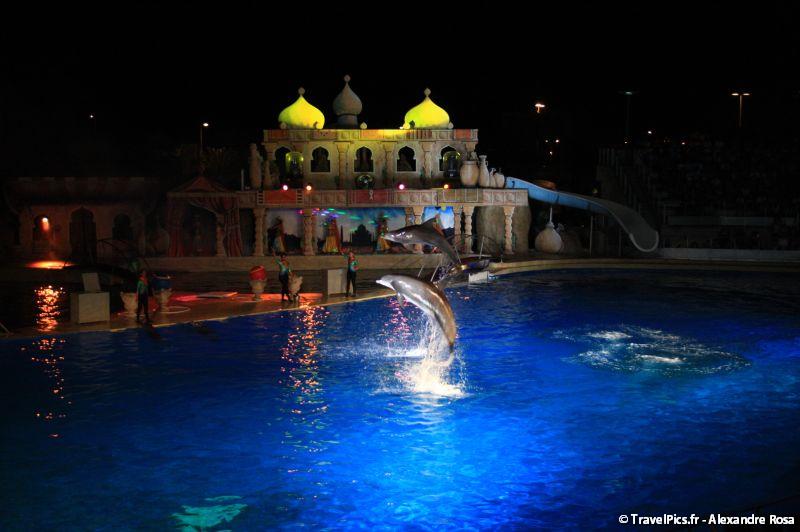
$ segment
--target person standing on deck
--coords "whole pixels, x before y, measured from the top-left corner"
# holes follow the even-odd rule
[[[141,310],[144,309],[145,321],[146,324],[150,324],[149,311],[149,297],[151,289],[147,274],[147,270],[143,269],[140,273],[136,290],[138,303],[137,301],[136,321],[139,322]]]
[[[291,267],[285,253],[280,253],[280,259],[277,263],[279,267],[279,273],[278,277],[281,285],[281,301],[283,302],[285,296],[288,301],[291,301],[291,298],[289,288],[289,279],[291,272]]]
[[[348,254],[347,276],[346,293],[346,297],[350,297],[350,287],[352,283],[353,297],[357,296],[356,295],[356,273],[358,269],[358,261],[357,261],[354,253],[351,250]]]

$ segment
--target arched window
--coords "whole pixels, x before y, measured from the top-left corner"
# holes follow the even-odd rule
[[[52,233],[51,228],[51,223],[49,217],[45,215],[35,217],[33,231],[33,238],[34,242],[41,241],[45,241],[50,239]]]
[[[114,224],[112,228],[112,236],[114,239],[132,242],[134,238],[133,231],[131,224],[131,220],[129,216],[125,214],[118,214],[114,219]]]
[[[313,172],[330,172],[330,163],[328,150],[322,147],[318,147],[312,151],[311,170]]]
[[[355,154],[356,155],[354,167],[354,172],[374,172],[374,163],[372,157],[372,153],[370,149],[366,147],[360,147]]]
[[[279,176],[281,180],[285,179],[287,174],[286,155],[291,151],[285,147],[280,147],[275,152],[275,162],[278,169]]]
[[[440,171],[444,172],[445,177],[456,177],[458,174],[460,164],[461,154],[453,148],[449,146],[444,147],[440,152],[439,167]]]
[[[398,158],[396,164],[396,170],[399,172],[405,172],[416,171],[416,163],[414,150],[406,145],[398,151]]]
[[[94,262],[96,255],[96,226],[92,212],[84,208],[80,208],[71,214],[70,221],[70,234],[71,258],[82,262],[86,261],[90,262]]]

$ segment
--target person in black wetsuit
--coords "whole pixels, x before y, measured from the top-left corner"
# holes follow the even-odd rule
[[[346,297],[349,297],[350,293],[350,287],[352,284],[352,294],[354,298],[356,295],[356,273],[358,269],[358,261],[357,261],[354,253],[351,250],[348,254],[348,257],[346,293]]]
[[[281,285],[281,301],[283,301],[285,296],[288,301],[291,301],[291,295],[289,289],[289,277],[291,273],[291,269],[285,253],[280,253],[280,259],[277,263],[279,267],[279,273],[278,277]]]

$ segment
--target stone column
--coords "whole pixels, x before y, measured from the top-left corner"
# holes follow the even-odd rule
[[[389,182],[385,186],[390,187],[390,183],[394,181],[396,174],[396,166],[394,163],[394,157],[393,155],[395,146],[395,142],[384,142],[383,146],[385,157],[385,165],[387,176]]]
[[[315,233],[314,235],[315,218],[312,212],[307,208],[303,213],[303,255],[310,256],[315,255]]]
[[[504,254],[513,254],[513,214],[516,206],[504,206],[503,208],[505,219],[505,241]]]
[[[425,175],[429,180],[429,187],[433,185],[432,183],[434,174],[433,170],[432,153],[435,143],[433,142],[420,142],[423,152],[423,167]]]
[[[342,188],[346,189],[351,188],[350,184],[352,181],[352,175],[350,174],[349,159],[349,154],[350,142],[337,142],[335,143],[338,153],[338,158],[339,162],[338,173]]]
[[[453,205],[454,221],[454,239],[453,237],[454,246],[461,246],[461,225],[463,205],[457,204]]]
[[[263,207],[256,207],[253,209],[254,217],[254,225],[255,229],[254,234],[255,234],[254,251],[253,256],[260,257],[264,256],[264,222],[266,209]]]
[[[424,207],[420,206],[416,206],[412,208],[414,219],[414,224],[418,225],[422,224],[423,220]],[[423,254],[423,244],[414,244],[414,253]]]
[[[226,255],[224,243],[224,219],[222,215],[216,214],[216,230],[215,234],[216,254],[217,257],[225,257]]]
[[[465,224],[464,231],[464,245],[463,252],[468,253],[472,253],[472,242],[473,220],[472,216],[474,211],[474,205],[466,204],[463,207],[464,220]]]
[[[403,210],[405,210],[405,214],[406,226],[413,225],[414,223],[414,216],[413,209],[409,207],[407,207]]]

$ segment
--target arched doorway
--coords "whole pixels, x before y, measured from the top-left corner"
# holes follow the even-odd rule
[[[72,260],[79,262],[94,262],[96,257],[96,226],[92,212],[84,208],[80,208],[72,213],[70,219],[70,234],[71,256]]]
[[[374,172],[374,167],[371,150],[366,147],[361,147],[355,152],[354,171],[357,172]]]
[[[118,214],[114,219],[114,224],[112,230],[112,238],[123,241],[129,242],[133,242],[134,239],[133,230],[130,217],[125,214]]]
[[[461,155],[460,153],[450,146],[446,146],[440,151],[439,170],[444,173],[444,177],[449,178],[458,177]]]
[[[47,254],[50,250],[50,242],[51,244],[53,230],[50,218],[46,215],[39,215],[34,220],[32,239],[33,247],[33,253],[37,255]]]
[[[285,147],[280,147],[275,152],[275,162],[277,167],[280,180],[282,182],[286,181],[287,170],[286,157],[290,150]]]
[[[312,151],[311,170],[313,172],[330,172],[330,162],[328,150],[323,147],[317,147]]]
[[[398,151],[398,158],[396,164],[396,171],[401,172],[416,171],[416,163],[414,150],[411,147],[405,146]]]

